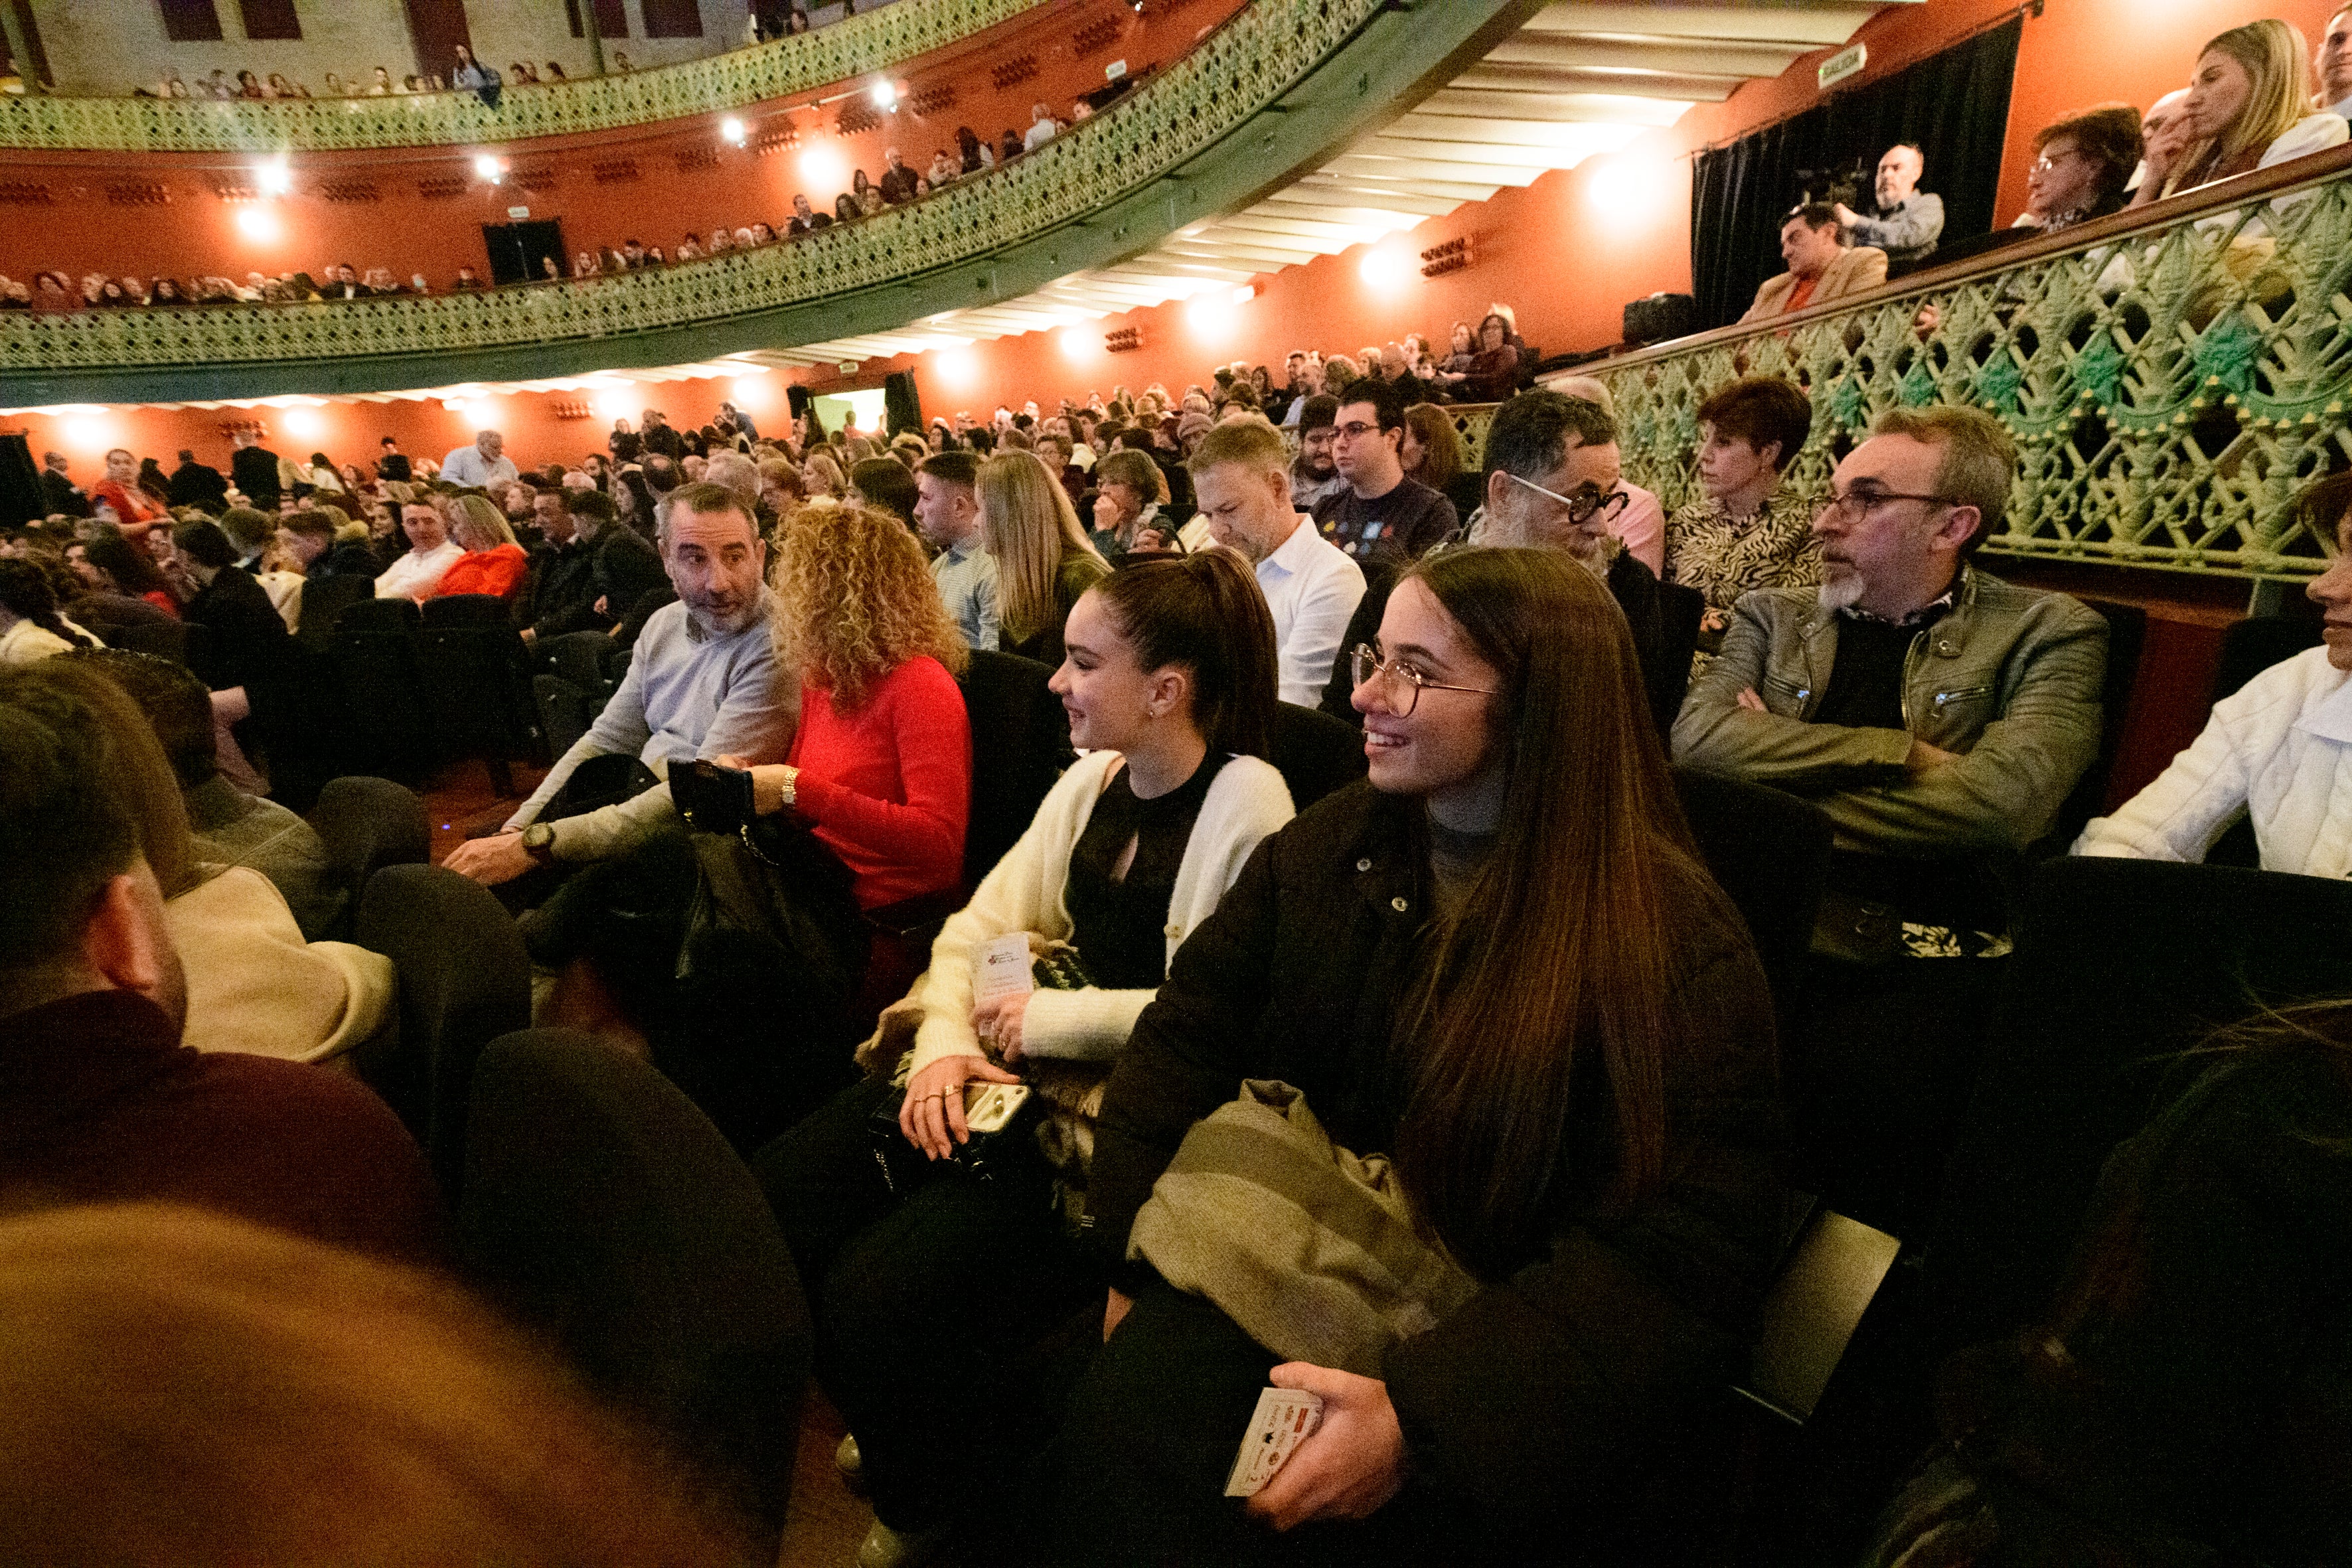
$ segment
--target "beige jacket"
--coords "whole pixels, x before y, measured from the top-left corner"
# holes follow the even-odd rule
[[[1884,250],[1864,247],[1846,249],[1830,263],[1807,303],[1807,309],[1879,287],[1886,279],[1888,258]],[[1759,289],[1749,310],[1739,320],[1739,325],[1788,313],[1789,301],[1799,281],[1793,273],[1783,273],[1767,280]]]

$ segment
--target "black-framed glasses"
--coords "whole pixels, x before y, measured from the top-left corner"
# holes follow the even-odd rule
[[[1511,481],[1548,498],[1566,508],[1571,526],[1582,526],[1598,513],[1602,522],[1631,501],[1630,494],[1621,488],[1603,492],[1588,486],[1573,497],[1564,496],[1506,470],[1500,470]]]
[[[1858,523],[1877,508],[1889,502],[1907,500],[1948,507],[1963,504],[1948,498],[1929,494],[1883,491],[1873,489],[1851,490],[1843,495],[1832,495],[1821,507],[1820,515],[1824,518],[1833,517],[1849,525]]]
[[[1362,439],[1381,433],[1382,426],[1358,421],[1333,426],[1335,437],[1342,437],[1351,440]]]
[[[1495,695],[1495,690],[1433,681],[1397,659],[1382,660],[1371,646],[1359,643],[1350,655],[1350,673],[1353,685],[1362,687],[1377,677],[1383,680],[1383,690],[1398,717],[1409,717],[1415,709],[1419,695],[1424,689]]]

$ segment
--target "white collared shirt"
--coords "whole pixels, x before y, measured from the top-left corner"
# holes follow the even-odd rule
[[[466,552],[452,540],[445,540],[443,544],[421,554],[413,548],[394,560],[375,580],[375,596],[383,598],[405,597],[418,601],[430,595],[453,564]]]
[[[1322,536],[1306,515],[1294,513],[1296,525],[1286,542],[1254,568],[1273,616],[1277,648],[1280,700],[1303,706],[1317,706],[1329,678],[1349,623],[1367,587],[1359,564]]]

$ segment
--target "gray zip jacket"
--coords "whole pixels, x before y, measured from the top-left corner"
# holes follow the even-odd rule
[[[1676,761],[1751,779],[1813,800],[1832,817],[1839,847],[1895,856],[1936,857],[1986,850],[2021,852],[2046,833],[2074,784],[2095,755],[2101,731],[2107,626],[2096,613],[2067,595],[2020,588],[1965,564],[1953,610],[1916,635],[1906,660],[1903,731],[1812,723],[1835,664],[1840,616],[1818,605],[1813,589],[1760,589],[1739,599],[1721,653],[1689,694],[1672,733]],[[1914,774],[1905,767],[1914,736],[1960,758]],[[1738,695],[1752,687],[1769,711],[1743,710]]]

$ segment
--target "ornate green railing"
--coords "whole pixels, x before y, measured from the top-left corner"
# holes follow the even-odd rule
[[[467,144],[612,131],[773,100],[884,69],[1013,19],[1040,0],[896,0],[887,5],[816,30],[681,64],[504,90],[495,110],[469,91],[364,98],[245,101],[32,96],[0,98],[0,147],[15,150],[268,153]]]
[[[2225,193],[2184,197],[1901,281],[1854,302],[1822,307],[1760,327],[1726,329],[1593,366],[1618,403],[1628,479],[1657,491],[1670,509],[1696,497],[1696,409],[1711,392],[1740,374],[1782,374],[1807,387],[1816,411],[1812,435],[1790,473],[1800,492],[1826,490],[1830,471],[1877,412],[1898,405],[1969,405],[1992,411],[2017,439],[2022,460],[2004,530],[1986,542],[1994,552],[2250,577],[2310,576],[2334,549],[2297,523],[2294,499],[2318,474],[2352,464],[2352,148],[2233,183]],[[1941,319],[1922,341],[1917,317],[1930,304]]]
[[[1193,220],[1249,198],[1292,168],[1310,165],[1406,96],[1414,81],[1511,27],[1534,0],[1256,0],[1119,103],[1008,166],[908,205],[794,241],[655,270],[467,294],[298,305],[236,305],[0,315],[0,405],[194,400],[300,392],[328,395],[478,380],[527,379],[697,358],[898,327],[954,305],[987,304],[1141,249]]]

